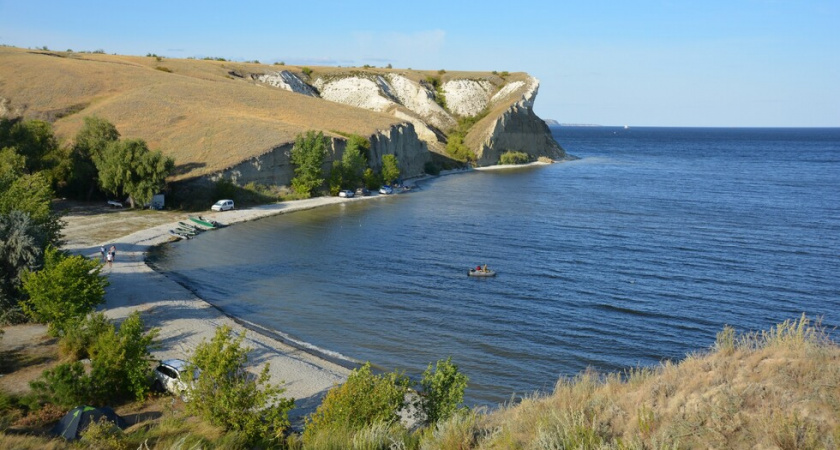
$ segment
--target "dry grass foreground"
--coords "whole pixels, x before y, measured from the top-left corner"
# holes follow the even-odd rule
[[[535,394],[519,403],[489,412],[478,410],[449,420],[421,433],[413,441],[422,449],[531,449],[600,448],[639,449],[670,448],[737,448],[836,449],[840,443],[840,349],[819,326],[803,316],[799,320],[787,321],[770,330],[738,337],[730,327],[720,333],[714,348],[706,354],[691,354],[681,363],[664,363],[658,367],[632,369],[623,374],[600,375],[589,371],[575,378],[560,380],[551,395]],[[183,448],[223,446],[232,442],[222,431],[180,413],[174,400],[152,398],[146,402],[118,407],[118,413],[134,417],[134,424],[115,440],[121,448]],[[0,432],[0,448],[71,448],[62,441],[45,436],[50,423],[39,423],[37,418],[24,418]],[[347,448],[384,448],[400,439],[401,432],[375,426],[368,431],[347,437]],[[300,448],[301,442],[291,439],[292,448]]]

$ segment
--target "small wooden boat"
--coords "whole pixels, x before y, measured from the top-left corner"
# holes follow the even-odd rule
[[[496,272],[492,270],[488,269],[474,269],[474,268],[469,270],[468,275],[468,276],[475,277],[492,277],[496,276]]]

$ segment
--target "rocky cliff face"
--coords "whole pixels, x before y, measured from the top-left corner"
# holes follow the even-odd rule
[[[520,151],[536,157],[545,157],[555,160],[566,158],[565,152],[553,138],[547,125],[533,111],[533,104],[538,91],[539,81],[530,76],[528,82],[499,91],[491,101],[502,102],[505,98],[519,96],[517,100],[499,114],[488,117],[474,126],[467,138],[467,144],[476,151],[478,165],[492,165],[499,161],[500,156],[507,151]]]
[[[489,74],[449,74],[423,77],[415,75],[390,72],[378,73],[355,70],[346,70],[322,74],[314,73],[311,79],[285,71],[254,77],[257,81],[305,95],[314,95],[326,100],[393,115],[406,122],[406,126],[422,145],[410,152],[403,146],[403,157],[398,159],[428,160],[411,152],[433,151],[446,157],[447,133],[456,127],[458,117],[473,117],[487,114],[469,131],[465,142],[476,155],[476,163],[483,166],[497,164],[500,155],[509,150],[525,152],[535,158],[542,156],[559,160],[566,155],[552,137],[546,125],[533,111],[533,103],[538,91],[539,81],[525,74],[516,74],[505,78]],[[378,136],[401,136],[392,130]]]
[[[381,130],[370,137],[370,166],[376,170],[380,170],[382,155],[393,154],[397,156],[403,177],[415,177],[423,174],[425,163],[430,160],[430,154],[424,142],[419,139],[412,124],[397,124],[386,130]],[[294,167],[289,160],[293,144],[289,143],[271,149],[263,154],[249,159],[224,170],[193,181],[194,183],[203,184],[225,178],[240,186],[253,182],[258,184],[283,186],[289,184],[294,175]],[[346,144],[346,139],[334,136],[329,142],[327,155],[322,168],[326,177],[335,161],[340,161]]]

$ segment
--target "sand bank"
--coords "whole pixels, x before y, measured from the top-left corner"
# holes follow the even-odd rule
[[[111,282],[106,291],[106,303],[102,308],[106,315],[119,321],[134,311],[140,311],[147,327],[159,328],[159,346],[151,353],[158,359],[174,358],[187,359],[202,340],[210,340],[219,326],[228,325],[237,333],[246,333],[245,345],[252,348],[249,370],[256,371],[269,362],[272,383],[282,384],[286,389],[285,396],[295,398],[297,407],[294,416],[299,416],[315,409],[321,398],[334,384],[343,382],[349,374],[349,369],[296,347],[269,333],[256,333],[250,325],[228,316],[171,279],[151,269],[145,262],[145,255],[152,246],[165,243],[173,239],[168,230],[177,227],[177,221],[146,229],[102,244],[116,245],[116,257],[112,267],[105,266],[103,272]],[[247,209],[201,214],[206,218],[225,224],[231,224],[338,203],[380,198],[375,195],[370,197],[348,199],[325,197],[266,205]],[[99,245],[74,245],[71,238],[67,250],[94,258],[99,258]],[[180,220],[187,220],[186,213]]]

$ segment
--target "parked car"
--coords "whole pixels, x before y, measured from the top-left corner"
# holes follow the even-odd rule
[[[188,364],[186,361],[178,359],[168,359],[160,362],[153,372],[154,382],[153,386],[156,391],[165,392],[178,396],[184,401],[188,400],[187,394],[190,382],[198,378],[198,371],[196,371],[190,379],[186,371]]]
[[[393,194],[393,189],[391,186],[385,185],[380,188],[379,191],[380,194],[384,194],[388,195],[389,194]]]
[[[224,199],[218,201],[211,206],[211,210],[215,211],[219,211],[234,210],[234,204],[233,200],[228,199]]]
[[[370,195],[370,191],[367,188],[363,187],[359,187],[361,188],[357,188],[355,192],[355,195],[362,196],[366,196]]]
[[[351,198],[354,197],[354,191],[350,190],[341,190],[338,195],[339,195],[339,197],[347,198]]]

